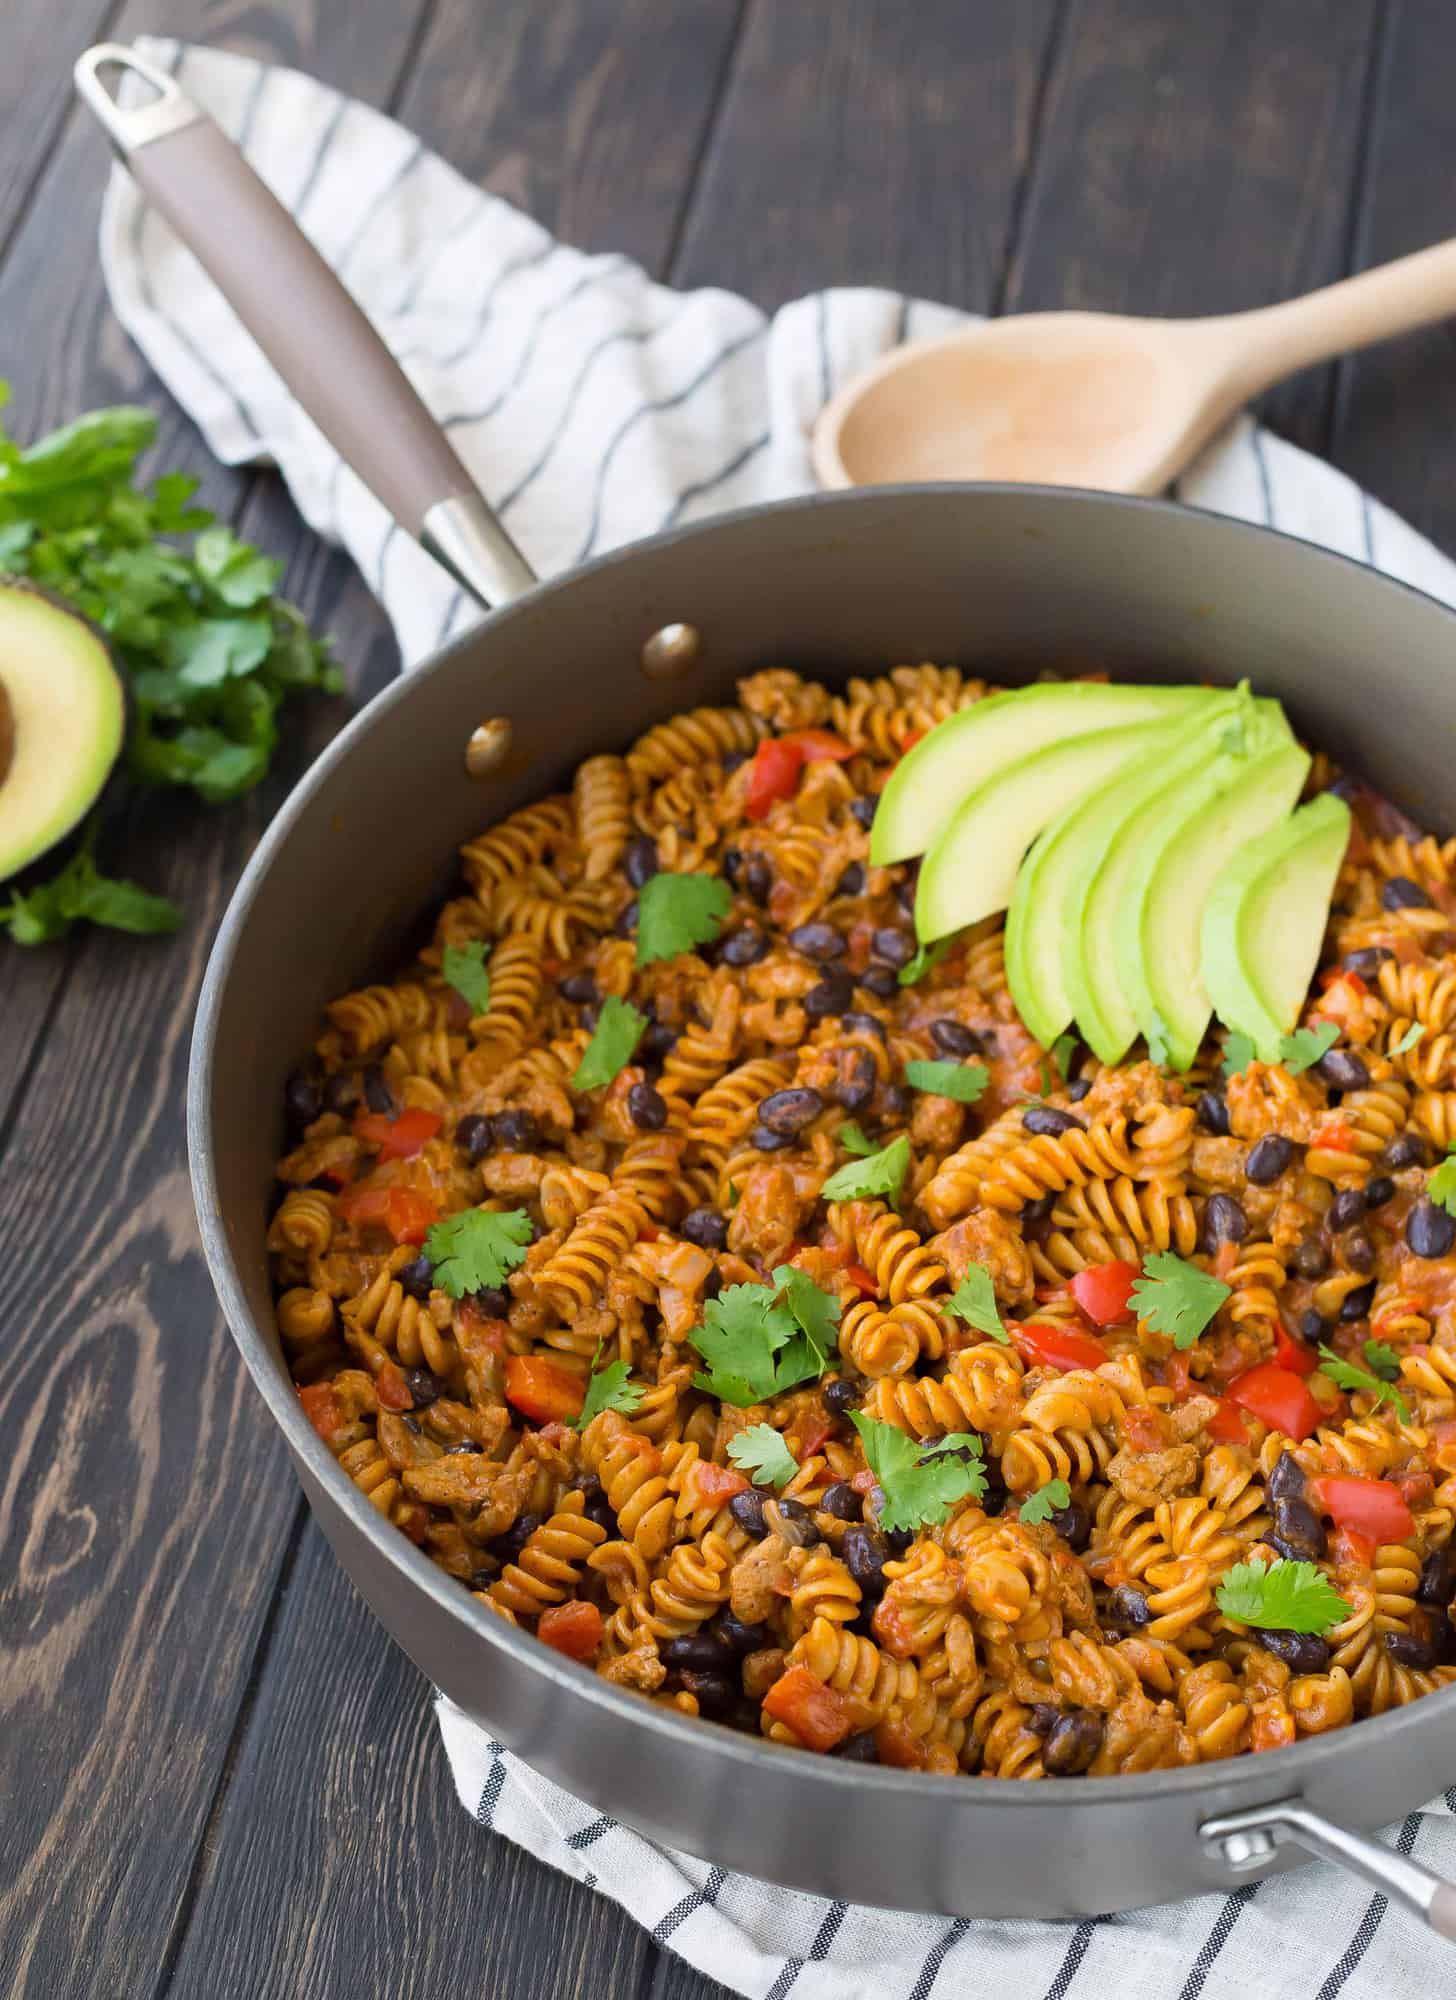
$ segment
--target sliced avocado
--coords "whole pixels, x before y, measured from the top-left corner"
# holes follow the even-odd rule
[[[124,719],[123,689],[104,642],[84,619],[24,584],[0,580],[0,685],[6,722],[0,722],[0,882],[8,878],[58,842],[85,815],[99,795],[121,748]]]
[[[1139,1005],[1148,1012],[1151,1006],[1139,980],[1131,991],[1124,988],[1118,970],[1118,925],[1136,879],[1163,836],[1161,831],[1187,793],[1190,777],[1210,769],[1219,757],[1231,754],[1223,745],[1246,745],[1261,751],[1293,740],[1276,701],[1255,701],[1245,689],[1225,698],[1179,756],[1140,794],[1130,784],[1124,789],[1124,817],[1104,830],[1102,850],[1088,856],[1085,873],[1073,889],[1072,908],[1081,903],[1080,927],[1071,940],[1065,959],[1074,1015],[1083,1038],[1104,1063],[1119,1062],[1140,1031]]]
[[[918,883],[915,914],[918,937],[927,944],[1007,907],[1026,848],[1062,809],[1100,784],[1146,746],[1151,725],[1143,722],[1054,741],[1003,767],[966,798],[923,862]]]
[[[1005,962],[1010,993],[1021,1019],[1042,1047],[1049,1049],[1077,1014],[1076,959],[1080,957],[1081,921],[1089,884],[1119,823],[1152,793],[1207,758],[1218,725],[1225,727],[1239,697],[1231,691],[1215,695],[1183,721],[1151,728],[1142,751],[1086,796],[1064,808],[1041,834],[1019,870],[1009,909],[1005,937]]]
[[[1184,787],[1152,840],[1119,919],[1117,961],[1119,978],[1138,1015],[1139,1027],[1151,1043],[1159,1035],[1166,1045],[1166,1061],[1177,1070],[1186,1069],[1195,1058],[1212,1013],[1212,1001],[1201,974],[1201,921],[1213,883],[1242,843],[1282,823],[1295,803],[1309,767],[1309,755],[1296,745],[1286,744],[1256,756],[1220,753],[1207,773]]]
[[[1049,744],[1075,736],[1135,723],[1174,719],[1209,700],[1211,690],[1195,687],[1151,687],[1082,681],[1040,683],[987,698],[945,719],[899,760],[879,799],[869,844],[873,865],[882,866],[929,851],[964,800],[999,770]]]
[[[1202,917],[1201,971],[1216,1013],[1225,1024],[1251,1037],[1261,1061],[1278,1061],[1281,1038],[1293,1029],[1306,996],[1323,941],[1333,887],[1348,844],[1351,818],[1348,805],[1327,791],[1272,828],[1241,845],[1215,881]]]

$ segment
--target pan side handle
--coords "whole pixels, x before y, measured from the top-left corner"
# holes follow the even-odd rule
[[[534,585],[535,576],[389,350],[333,271],[215,122],[181,90],[172,76],[122,44],[101,44],[86,51],[75,64],[75,84],[140,188],[203,267],[309,417],[397,521],[487,606],[505,603]],[[112,71],[130,72],[149,87],[147,101],[123,108],[102,79]]]
[[[1325,1819],[1298,1800],[1287,1800],[1207,1820],[1199,1830],[1204,1843],[1216,1848],[1227,1866],[1239,1873],[1255,1873],[1284,1841],[1291,1841],[1315,1855],[1345,1867],[1420,1917],[1440,1936],[1456,1943],[1456,1887],[1422,1866],[1399,1855],[1386,1846]]]

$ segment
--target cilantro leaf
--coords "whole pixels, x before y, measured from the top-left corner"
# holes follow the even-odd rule
[[[836,1343],[841,1304],[794,1267],[779,1266],[769,1284],[742,1284],[730,1287],[704,1305],[702,1325],[689,1333],[688,1339],[708,1364],[708,1372],[695,1374],[695,1385],[737,1407],[748,1407],[807,1380],[818,1380]]]
[[[636,961],[639,968],[657,960],[670,959],[716,939],[733,903],[730,885],[718,878],[695,874],[662,873],[652,876],[640,891]]]
[[[1034,1524],[1047,1521],[1052,1513],[1070,1505],[1070,1490],[1066,1480],[1057,1478],[1046,1483],[1019,1506],[1018,1517],[1023,1523]]]
[[[1218,1606],[1226,1616],[1248,1626],[1320,1635],[1351,1613],[1351,1608],[1314,1563],[1280,1558],[1266,1565],[1249,1562],[1239,1563],[1226,1572],[1215,1593]]]
[[[1003,1325],[996,1302],[992,1280],[988,1271],[978,1264],[971,1264],[956,1291],[947,1303],[946,1309],[955,1314],[976,1330],[986,1334],[1005,1344],[1010,1344],[1010,1335]]]
[[[458,1299],[478,1290],[501,1287],[509,1272],[522,1263],[534,1233],[530,1218],[524,1210],[499,1212],[471,1207],[448,1217],[428,1230],[424,1253],[434,1268],[435,1281],[453,1298]]]
[[[1456,1147],[1448,1150],[1448,1157],[1431,1173],[1426,1186],[1427,1198],[1445,1209],[1448,1214],[1456,1218]]]
[[[1391,1046],[1388,1052],[1391,1056],[1403,1054],[1414,1048],[1422,1039],[1426,1032],[1425,1024],[1413,1023],[1396,1043]]]
[[[984,1064],[915,1060],[905,1064],[905,1078],[912,1088],[923,1092],[937,1094],[965,1104],[974,1104],[983,1093],[989,1080],[989,1072]]]
[[[857,1122],[849,1121],[839,1127],[836,1135],[841,1146],[847,1151],[857,1156],[864,1157],[871,1155],[878,1150],[874,1143],[865,1134]]]
[[[1301,1028],[1291,1035],[1281,1038],[1280,1045],[1281,1060],[1290,1074],[1297,1074],[1318,1063],[1339,1038],[1340,1029],[1334,1021],[1321,1020],[1314,1028]]]
[[[921,944],[912,958],[898,972],[898,982],[902,987],[916,984],[931,970],[941,962],[950,950],[953,939],[943,939],[931,945]]]
[[[1153,1010],[1147,1027],[1145,1037],[1150,1061],[1160,1067],[1168,1064],[1170,1057],[1168,1038],[1169,1031],[1166,1023],[1158,1012]]]
[[[594,1089],[611,1082],[629,1062],[647,1026],[647,1018],[625,999],[611,994],[604,1002],[595,1032],[571,1080],[571,1088],[580,1091]]]
[[[1071,1062],[1078,1045],[1077,1038],[1070,1032],[1058,1038],[1053,1044],[1050,1055],[1060,1077],[1065,1081],[1069,1074]]]
[[[582,1431],[595,1416],[605,1410],[615,1410],[630,1415],[639,1409],[646,1393],[645,1387],[629,1382],[630,1366],[626,1359],[620,1359],[603,1369],[594,1371],[590,1376],[582,1409],[574,1427]]]
[[[1394,1347],[1371,1338],[1363,1342],[1363,1352],[1373,1372],[1384,1380],[1391,1381],[1398,1379],[1400,1368],[1400,1358]]]
[[[1376,1397],[1377,1405],[1389,1400],[1403,1422],[1409,1423],[1411,1419],[1410,1407],[1402,1395],[1386,1379],[1339,1356],[1322,1342],[1319,1347],[1321,1371],[1345,1391],[1371,1393]]]
[[[25,895],[16,890],[0,908],[0,933],[8,929],[12,942],[26,946],[52,942],[66,935],[74,922],[83,920],[140,935],[173,933],[181,923],[181,911],[167,899],[149,893],[130,881],[105,877],[97,871],[88,844],[78,849],[58,872]]]
[[[923,1456],[946,1453],[969,1454],[976,1458],[984,1457],[984,1441],[976,1432],[948,1433],[937,1439],[921,1440],[920,1450]]]
[[[986,1474],[978,1458],[958,1456],[963,1447],[959,1439],[941,1441],[952,1450],[920,1446],[900,1430],[854,1411],[850,1416],[860,1435],[866,1460],[885,1497],[879,1518],[881,1528],[912,1530],[944,1521],[955,1503],[967,1497],[980,1498],[986,1490]]]
[[[857,1162],[847,1163],[827,1179],[820,1191],[824,1199],[832,1201],[874,1197],[885,1194],[892,1206],[897,1205],[910,1160],[909,1136],[901,1134],[882,1149]]]
[[[780,1490],[798,1473],[799,1466],[779,1432],[766,1422],[744,1429],[728,1442],[727,1455],[736,1467],[747,1473],[756,1485],[771,1484]]]
[[[1245,1070],[1254,1059],[1256,1051],[1252,1039],[1240,1031],[1235,1030],[1226,1035],[1224,1059],[1221,1066],[1224,1079],[1229,1080]]]
[[[792,1265],[781,1265],[773,1271],[772,1277],[781,1302],[791,1315],[816,1365],[815,1374],[822,1374],[837,1340],[837,1326],[842,1310],[840,1299],[822,1290],[808,1274]]]
[[[442,974],[448,984],[466,1000],[475,1016],[483,1014],[489,1002],[490,981],[486,966],[486,944],[478,938],[460,946],[447,944],[442,955]]]
[[[1230,1286],[1171,1252],[1158,1252],[1144,1259],[1143,1275],[1133,1287],[1129,1297],[1139,1319],[1154,1331],[1171,1336],[1177,1349],[1191,1347],[1230,1294]]]

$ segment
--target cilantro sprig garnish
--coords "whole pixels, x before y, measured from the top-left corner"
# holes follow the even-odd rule
[[[1216,1591],[1217,1605],[1226,1616],[1247,1626],[1319,1635],[1350,1615],[1352,1609],[1314,1563],[1279,1558],[1266,1565],[1250,1562],[1238,1563],[1225,1574]]]
[[[946,1303],[946,1308],[973,1328],[1005,1344],[1010,1344],[1010,1336],[1001,1319],[996,1301],[993,1283],[988,1271],[980,1265],[971,1264],[956,1291]]]
[[[1051,1514],[1069,1506],[1071,1497],[1068,1481],[1057,1477],[1039,1488],[1020,1505],[1017,1517],[1025,1524],[1035,1524],[1047,1521]]]
[[[687,1336],[709,1367],[693,1376],[696,1386],[737,1407],[747,1407],[823,1374],[836,1343],[841,1303],[794,1266],[777,1266],[769,1284],[742,1284],[728,1288],[704,1306],[703,1324]]]
[[[873,1141],[869,1139],[856,1121],[847,1121],[838,1128],[836,1136],[840,1145],[847,1151],[859,1157],[867,1157],[874,1154],[878,1149]]]
[[[1143,1263],[1143,1275],[1131,1289],[1130,1300],[1139,1319],[1153,1331],[1170,1336],[1177,1350],[1192,1346],[1230,1294],[1230,1286],[1170,1251],[1150,1254]]]
[[[483,940],[472,940],[462,945],[447,944],[442,955],[442,974],[445,980],[469,1005],[473,1016],[483,1015],[489,1002],[490,980],[486,965],[487,948]]]
[[[579,1092],[610,1084],[630,1060],[647,1026],[647,1017],[624,999],[612,994],[604,1001],[599,1019],[591,1040],[571,1080],[571,1087]]]
[[[732,890],[726,882],[710,875],[659,873],[651,877],[639,893],[636,962],[639,968],[658,960],[670,959],[716,939],[732,906]]]
[[[1321,1020],[1313,1028],[1301,1028],[1280,1040],[1280,1055],[1283,1065],[1291,1075],[1300,1073],[1318,1063],[1339,1038],[1339,1026],[1333,1021]]]
[[[79,919],[141,936],[174,933],[182,922],[182,913],[170,900],[150,893],[131,881],[106,877],[97,871],[91,852],[95,821],[87,838],[58,872],[25,895],[16,890],[0,908],[0,934],[7,928],[14,943],[29,946],[62,938]]]
[[[929,945],[921,944],[913,956],[898,972],[898,982],[902,987],[916,984],[944,959],[951,948],[953,940],[946,938]]]
[[[1448,1157],[1430,1174],[1426,1188],[1427,1198],[1444,1209],[1449,1214],[1456,1218],[1456,1147],[1448,1149]]]
[[[989,1072],[984,1064],[929,1060],[913,1060],[905,1064],[905,1077],[911,1087],[921,1092],[940,1095],[965,1104],[973,1104],[980,1098],[989,1081]]]
[[[425,1242],[425,1254],[434,1268],[435,1281],[453,1298],[460,1299],[475,1291],[500,1287],[509,1273],[523,1262],[534,1233],[530,1217],[524,1210],[499,1212],[471,1207],[446,1218],[429,1229]]]
[[[757,1485],[769,1484],[780,1490],[797,1474],[799,1467],[780,1433],[766,1422],[744,1429],[728,1442],[727,1453],[729,1459]]]
[[[1253,1040],[1241,1031],[1236,1030],[1227,1033],[1221,1070],[1226,1081],[1245,1071],[1255,1058],[1256,1051]]]
[[[629,1382],[630,1366],[626,1359],[620,1359],[599,1370],[595,1368],[589,1379],[582,1410],[576,1421],[576,1428],[583,1431],[593,1418],[605,1410],[613,1410],[630,1415],[639,1410],[646,1393],[644,1386]]]
[[[1363,1342],[1363,1351],[1369,1366],[1376,1375],[1387,1381],[1396,1381],[1400,1372],[1400,1358],[1394,1347],[1370,1337]]]
[[[982,1498],[986,1488],[981,1439],[973,1433],[957,1433],[921,1446],[899,1429],[854,1411],[850,1413],[861,1439],[866,1461],[885,1497],[878,1522],[887,1530],[911,1530],[944,1522],[953,1506],[964,1498]]]
[[[1391,1402],[1402,1422],[1409,1423],[1411,1419],[1410,1406],[1390,1381],[1341,1357],[1325,1344],[1320,1343],[1320,1370],[1345,1392],[1363,1392],[1375,1395],[1377,1406],[1384,1401]]]
[[[840,1168],[824,1182],[821,1197],[830,1201],[886,1197],[892,1206],[897,1206],[910,1161],[910,1147],[907,1135],[901,1134],[883,1148],[858,1161],[852,1161]]]
[[[1149,1060],[1155,1065],[1161,1067],[1168,1065],[1170,1055],[1168,1026],[1159,1013],[1153,1010],[1145,1034]]]
[[[1067,1080],[1072,1059],[1078,1046],[1077,1038],[1068,1032],[1057,1039],[1049,1052],[1058,1074],[1063,1081]]]
[[[1391,1056],[1401,1055],[1416,1047],[1426,1033],[1425,1024],[1413,1023],[1407,1029],[1400,1039],[1391,1046],[1388,1052]]]

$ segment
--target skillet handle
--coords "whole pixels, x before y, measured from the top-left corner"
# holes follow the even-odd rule
[[[1424,1920],[1441,1937],[1456,1943],[1456,1886],[1385,1846],[1327,1820],[1295,1798],[1205,1821],[1199,1831],[1205,1843],[1216,1848],[1227,1866],[1237,1873],[1252,1873],[1262,1867],[1282,1842],[1291,1841],[1315,1855],[1347,1868]]]
[[[485,605],[501,605],[529,589],[537,579],[390,352],[339,279],[216,123],[183,92],[170,74],[122,44],[99,44],[75,62],[75,85],[140,188],[201,264],[307,414],[394,518]],[[103,71],[128,71],[150,87],[149,100],[134,107],[121,107],[102,81]]]

